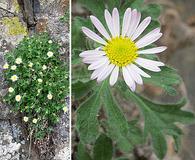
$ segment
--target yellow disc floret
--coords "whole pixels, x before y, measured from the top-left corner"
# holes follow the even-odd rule
[[[137,51],[138,49],[134,42],[130,39],[125,37],[118,37],[111,39],[103,49],[106,53],[107,56],[112,64],[114,64],[120,67],[122,67],[134,62],[138,56]]]

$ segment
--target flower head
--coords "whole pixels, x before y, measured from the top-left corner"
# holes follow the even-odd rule
[[[110,33],[107,32],[105,28],[99,20],[94,16],[90,17],[92,22],[95,27],[103,37],[103,38],[96,34],[96,33],[85,27],[82,28],[82,30],[86,36],[100,44],[100,45],[97,49],[85,51],[79,55],[83,58],[83,62],[89,65],[88,69],[93,71],[91,79],[97,79],[98,82],[105,80],[109,75],[110,77],[109,81],[111,86],[116,83],[119,75],[119,70],[121,67],[123,77],[126,83],[133,92],[136,88],[136,83],[142,85],[143,81],[142,77],[150,78],[151,76],[141,69],[140,67],[144,68],[151,71],[157,72],[161,71],[160,66],[164,66],[164,63],[158,61],[142,58],[142,55],[147,54],[154,54],[159,53],[164,51],[167,47],[164,46],[147,49],[142,49],[145,47],[153,43],[159,39],[163,35],[160,32],[160,28],[155,29],[140,38],[138,38],[145,30],[151,22],[151,17],[146,17],[140,24],[141,18],[141,13],[134,9],[128,8],[125,12],[122,24],[122,30],[120,24],[120,18],[118,10],[114,8],[111,15],[108,10],[105,10],[105,19]]]
[[[32,122],[35,124],[36,124],[38,120],[35,118],[34,118]]]
[[[51,93],[50,92],[47,96],[47,97],[50,101],[53,97]]]
[[[20,58],[16,58],[15,63],[17,64],[21,64],[22,63],[22,59]]]
[[[53,56],[53,52],[49,51],[47,54],[48,57],[52,57]]]
[[[33,67],[33,63],[31,62],[30,61],[28,65],[31,69]]]
[[[3,69],[8,69],[9,68],[9,64],[7,63],[6,62],[3,66]]]
[[[51,44],[53,43],[52,40],[49,40],[48,43]]]
[[[16,65],[12,65],[11,68],[11,70],[16,70],[17,66]]]
[[[9,86],[8,92],[10,93],[14,92],[14,88],[10,87]]]
[[[23,120],[24,122],[28,122],[29,118],[25,116],[24,118],[23,116]]]
[[[64,112],[66,113],[68,110],[67,106],[64,106],[63,109]]]
[[[13,77],[12,75],[10,79],[14,82],[18,80],[18,76],[17,75],[13,75]]]
[[[18,102],[22,101],[21,100],[21,96],[20,95],[16,95],[15,100]]]
[[[40,83],[42,83],[44,81],[41,79],[36,80]]]
[[[44,64],[42,67],[43,70],[46,70],[47,68],[46,64],[45,66]]]

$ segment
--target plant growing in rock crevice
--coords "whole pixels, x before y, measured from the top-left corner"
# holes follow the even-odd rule
[[[3,67],[5,80],[9,87],[8,92],[4,98],[4,102],[12,106],[13,106],[13,112],[17,112],[22,113],[24,122],[27,123],[29,131],[33,134],[36,139],[41,139],[43,138],[52,131],[52,127],[59,121],[59,114],[63,111],[65,112],[67,109],[65,103],[65,97],[67,96],[69,89],[68,65],[63,61],[60,60],[59,49],[59,45],[50,39],[50,37],[46,34],[39,34],[41,35],[36,35],[29,38],[28,37],[24,38],[16,48],[11,52],[6,54],[5,58],[6,62]]]

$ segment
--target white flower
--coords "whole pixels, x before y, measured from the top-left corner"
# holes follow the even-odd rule
[[[52,57],[53,56],[53,52],[49,51],[47,54],[48,57]]]
[[[47,68],[46,64],[45,66],[44,64],[42,67],[43,70],[46,70]]]
[[[14,93],[14,88],[10,87],[9,86],[8,92],[12,93],[13,91]]]
[[[9,64],[7,63],[6,62],[3,66],[3,69],[8,69],[9,68]]]
[[[23,121],[25,122],[29,122],[28,121],[29,118],[25,116],[24,118],[23,116]]]
[[[32,122],[35,124],[36,124],[38,120],[34,118]]]
[[[53,97],[51,93],[50,92],[47,96],[47,97],[50,101]]]
[[[21,96],[20,95],[16,95],[15,100],[18,102],[22,101],[21,100]]]
[[[44,82],[43,81],[43,80],[39,78],[37,81],[40,83]]]
[[[64,106],[63,109],[64,112],[66,113],[68,110],[67,106]]]
[[[14,82],[18,80],[18,76],[17,75],[13,75],[12,77],[11,75],[11,80]]]
[[[140,24],[141,17],[141,13],[134,9],[128,8],[125,12],[122,24],[122,30],[120,24],[120,18],[118,10],[114,8],[111,15],[108,10],[105,10],[105,19],[110,33],[107,32],[105,28],[99,20],[94,16],[90,17],[93,24],[99,32],[103,37],[102,38],[98,35],[89,29],[85,27],[82,28],[82,30],[86,36],[100,44],[99,48],[82,52],[80,55],[83,59],[83,62],[89,65],[88,69],[93,71],[91,79],[97,79],[98,83],[104,80],[110,75],[109,83],[112,87],[117,81],[119,74],[119,69],[121,68],[124,79],[126,83],[133,92],[136,88],[136,83],[142,85],[143,83],[142,76],[148,78],[152,77],[145,72],[139,67],[142,67],[151,71],[157,72],[161,71],[160,66],[164,66],[164,63],[157,61],[147,59],[140,57],[144,54],[154,54],[159,53],[164,51],[167,47],[164,46],[147,49],[141,49],[147,46],[158,40],[162,35],[160,32],[160,28],[157,28],[140,38],[138,38],[144,31],[147,28],[151,21],[151,17],[146,17]]]
[[[32,68],[33,64],[32,62],[29,62],[28,66],[31,68]]]
[[[48,43],[51,44],[53,43],[52,40],[49,40]]]
[[[22,59],[20,58],[16,58],[15,63],[17,64],[21,64],[22,63]]]
[[[16,70],[17,66],[16,65],[12,65],[11,68],[11,70]]]

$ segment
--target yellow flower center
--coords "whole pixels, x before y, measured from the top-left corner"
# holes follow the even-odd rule
[[[112,39],[111,39],[103,49],[106,53],[107,56],[111,62],[111,63],[116,65],[120,67],[122,67],[134,62],[138,56],[137,51],[138,49],[134,42],[130,39],[125,37],[117,37]]]

